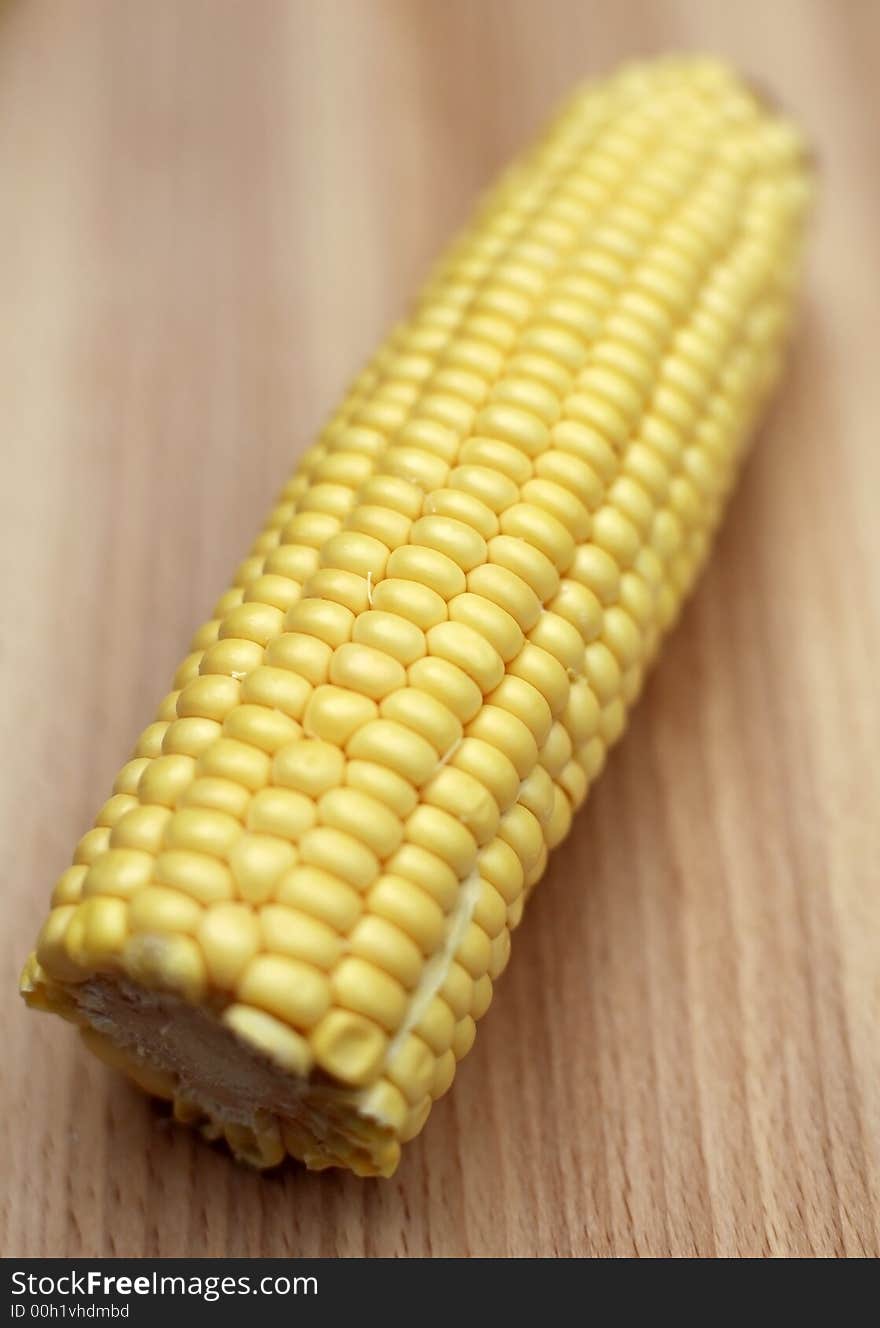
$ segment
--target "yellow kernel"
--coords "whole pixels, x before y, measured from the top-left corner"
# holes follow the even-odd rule
[[[567,702],[570,686],[568,668],[573,666],[560,661],[556,654],[530,640],[526,642],[517,657],[510,663],[506,683],[518,678],[532,685],[546,702],[553,717],[561,712]],[[552,630],[552,623],[548,623],[540,634],[537,627],[533,632],[561,649],[560,643],[565,639],[562,627],[554,634]],[[578,637],[578,655],[582,655],[583,647]],[[554,615],[544,615],[550,619]]]
[[[430,1093],[432,1099],[436,1100],[445,1094],[451,1087],[456,1073],[456,1058],[450,1047],[436,1062]]]
[[[591,738],[596,731],[599,722],[600,706],[595,692],[587,680],[576,680],[571,687],[568,702],[562,717],[563,722],[574,746],[578,747]]]
[[[468,527],[484,541],[498,532],[498,523],[494,512],[478,498],[460,489],[451,487],[435,490],[426,496],[423,509],[426,517],[447,518]],[[429,533],[429,538],[423,542],[417,535],[412,541],[418,543],[425,542],[434,547],[443,547],[436,544],[436,536]],[[471,542],[471,551],[480,550],[480,546],[475,542]],[[453,556],[448,548],[442,550]],[[415,523],[414,533],[420,523]],[[459,534],[456,539],[462,541]],[[455,558],[461,564],[460,558]]]
[[[287,633],[300,634],[313,637],[334,649],[350,639],[355,616],[350,610],[341,605],[328,600],[312,599],[302,599],[291,608],[286,617],[285,624]],[[267,663],[281,664],[273,653],[272,657],[267,656]]]
[[[486,559],[486,543],[481,534],[471,526],[450,516],[427,515],[415,522],[410,533],[411,545],[435,550],[450,559],[465,573]]]
[[[520,778],[524,777],[538,759],[537,742],[531,727],[520,716],[520,712],[530,716],[536,732],[543,733],[545,723],[548,732],[553,718],[544,702],[545,716],[540,707],[540,700],[533,703],[520,680],[516,680],[513,688],[503,685],[494,695],[501,702],[497,705],[492,697],[466,728],[466,737],[477,739],[498,751],[511,762]],[[536,713],[532,714],[533,707],[537,707]]]
[[[282,631],[284,620],[284,613],[279,609],[266,604],[256,603],[241,604],[229,612],[221,623],[219,634],[220,640],[233,639],[253,642],[260,646],[264,646]]]
[[[453,960],[449,967],[440,993],[457,1021],[470,1012],[473,994],[473,980],[467,972],[460,964]]]
[[[596,638],[602,630],[603,620],[602,606],[594,593],[584,585],[573,579],[565,578],[560,583],[559,591],[547,606],[550,612],[565,620],[577,631],[581,639],[581,644],[588,643]]]
[[[473,915],[473,922],[485,933],[491,942],[496,938],[505,926],[507,914],[507,903],[497,889],[487,879],[481,879],[477,901]]]
[[[375,879],[379,871],[379,862],[375,854],[364,844],[353,836],[333,827],[319,826],[306,832],[299,845],[301,859],[304,864],[316,867],[335,875],[356,888],[363,890]]]
[[[82,886],[89,868],[84,864],[68,867],[61,875],[55,885],[51,898],[52,907],[57,906],[78,903],[82,896]]]
[[[135,756],[154,758],[161,754],[162,748],[162,743],[168,724],[164,722],[155,722],[144,729],[140,736],[135,749]]]
[[[248,808],[246,825],[249,830],[279,837],[288,840],[296,840],[316,822],[316,811],[314,801],[302,793],[285,788],[265,788],[255,795]]]
[[[167,725],[162,744],[162,753],[166,755],[180,754],[197,758],[213,742],[221,735],[221,725],[217,721],[195,717],[176,720]]]
[[[267,665],[288,671],[297,679],[297,685],[304,681],[315,686],[327,681],[333,647],[325,641],[301,631],[289,631],[274,640],[266,650],[265,661]],[[303,708],[309,696],[304,695]]]
[[[498,652],[480,633],[460,622],[450,622],[440,623],[428,631],[427,638],[429,653],[457,666],[474,681],[484,694],[497,686],[504,674],[504,663]]]
[[[496,469],[476,464],[463,464],[450,471],[449,482],[451,489],[461,491],[476,499],[494,514],[499,513],[518,499],[518,487],[513,480]],[[487,525],[479,531],[486,540],[497,532],[497,526],[493,529]]]
[[[555,722],[539,754],[540,763],[550,776],[555,779],[572,755],[573,744],[563,722]]]
[[[408,516],[393,511],[384,506],[359,503],[347,520],[347,529],[372,537],[382,544],[386,552],[407,543],[412,522]],[[362,611],[350,603],[349,606],[356,611]]]
[[[339,747],[344,746],[356,732],[378,715],[377,705],[368,697],[341,687],[326,684],[316,688],[312,694],[303,717],[303,730],[308,737],[315,737]]]
[[[260,665],[241,682],[241,701],[251,707],[264,707],[281,712],[292,720],[300,720],[312,690],[308,681],[284,668]],[[227,729],[229,736],[243,736]],[[233,711],[228,718],[232,719]]]
[[[461,723],[449,708],[432,695],[417,688],[406,687],[397,691],[385,700],[380,707],[380,713],[383,718],[403,724],[429,741],[441,757],[460,739],[462,732]]]
[[[496,471],[513,482],[517,487],[528,479],[532,473],[532,464],[528,457],[520,450],[508,443],[497,439],[473,437],[461,446],[458,459],[463,463],[482,466]]]
[[[530,458],[535,457],[549,445],[549,433],[546,424],[529,410],[503,402],[494,402],[481,411],[474,422],[474,431],[490,438],[507,442],[518,448]]]
[[[545,741],[553,722],[553,712],[544,694],[543,687],[515,674],[511,671],[487,699],[488,704],[503,710],[508,710],[526,726],[539,748]],[[529,655],[521,667],[540,683],[546,681],[554,686],[552,698],[555,705],[559,703],[561,692],[561,683],[559,677],[533,655]],[[467,732],[475,736],[486,736],[471,725]]]
[[[202,917],[203,910],[193,898],[178,891],[160,886],[148,886],[135,894],[129,905],[129,920],[133,932],[172,932],[195,933]]]
[[[263,646],[249,639],[239,638],[220,640],[205,651],[198,666],[198,675],[224,675],[233,678],[241,678],[262,663],[265,651]],[[249,611],[254,606],[246,606]],[[270,610],[274,614],[278,611]]]
[[[378,701],[406,683],[406,673],[402,663],[383,650],[361,644],[346,643],[335,652],[331,662],[330,681],[340,687],[353,690]]]
[[[115,793],[103,805],[96,818],[96,826],[108,826],[110,830],[127,812],[138,806],[138,799],[129,793]]]
[[[572,806],[576,809],[580,807],[586,797],[587,787],[587,778],[583,767],[579,760],[573,759],[566,764],[560,776],[560,783]]]
[[[405,837],[408,842],[427,849],[452,867],[460,879],[471,869],[477,850],[477,843],[473,834],[455,818],[439,808],[420,804],[405,822]]]
[[[342,944],[337,934],[330,926],[304,912],[283,904],[268,904],[261,907],[259,917],[263,948],[271,952],[302,959],[322,969],[330,969],[339,957]]]
[[[401,819],[405,818],[418,802],[418,795],[410,782],[384,765],[374,762],[352,760],[347,763],[345,774],[346,784],[367,794],[382,803]]]
[[[496,837],[491,843],[483,848],[478,856],[478,869],[482,877],[496,888],[509,907],[522,893],[524,880],[523,865],[514,848],[502,838]]]
[[[493,991],[492,982],[487,972],[475,981],[472,1009],[472,1015],[475,1020],[481,1019],[488,1009],[491,1002]]]
[[[126,905],[120,899],[96,897],[83,902],[72,919],[66,931],[64,942],[69,957],[80,968],[89,968],[93,971],[111,966],[123,950],[128,934]]]
[[[570,566],[575,552],[575,542],[572,535],[555,515],[532,502],[523,502],[514,505],[501,515],[500,524],[503,535],[524,541],[531,551],[538,550],[549,560],[558,571],[563,571]]]
[[[463,1059],[471,1049],[475,1039],[476,1029],[474,1020],[469,1014],[462,1018],[456,1025],[452,1048],[457,1062]]]
[[[226,902],[212,905],[202,915],[197,934],[197,939],[204,957],[210,981],[220,990],[231,990],[245,965],[258,951],[260,942],[259,926],[251,908],[242,903]]]
[[[313,798],[319,797],[321,793],[341,783],[345,766],[345,757],[334,744],[314,739],[302,739],[282,748],[275,756],[272,766],[272,778],[274,783],[296,790]]]
[[[366,898],[367,905],[371,912],[393,924],[416,942],[424,954],[429,954],[441,942],[445,928],[445,920],[443,910],[429,894],[410,881],[398,876],[382,875],[372,886]]]
[[[339,933],[347,932],[362,912],[361,896],[352,887],[328,872],[313,866],[299,865],[284,874],[278,884],[275,896],[278,902],[291,905],[314,917],[326,922]]]
[[[173,685],[174,689],[181,689],[199,675],[205,652],[199,649],[189,653],[174,674]],[[211,647],[211,650],[216,650],[216,645]]]
[[[242,832],[241,824],[235,817],[219,811],[199,808],[182,808],[172,815],[167,825],[163,845],[166,849],[190,849],[197,852],[212,854],[220,858],[225,857]]]
[[[462,667],[438,656],[429,655],[413,664],[408,671],[408,684],[428,693],[448,707],[462,723],[467,723],[480,709],[483,699],[481,689]]]
[[[181,891],[204,905],[231,898],[234,891],[232,874],[227,866],[209,855],[181,850],[171,850],[160,853],[155,861],[155,876],[160,883]]]
[[[554,787],[553,804],[551,813],[544,825],[545,839],[549,850],[555,848],[567,835],[571,825],[572,817],[572,810],[565,792],[558,785]]]
[[[296,959],[278,955],[259,954],[249,961],[237,981],[235,991],[239,1000],[275,1015],[293,1027],[312,1028],[330,1006],[330,985],[326,976],[313,966]]]
[[[176,715],[182,718],[189,717],[204,718],[222,722],[228,712],[238,703],[241,685],[237,679],[218,675],[210,675],[195,678],[179,693],[176,704]]]
[[[524,870],[528,872],[538,860],[544,847],[543,833],[540,824],[534,815],[524,807],[515,804],[502,818],[499,827],[499,836],[513,848],[523,865]]]
[[[181,692],[174,689],[166,694],[159,706],[157,712],[157,718],[162,720],[171,721],[178,716],[177,705]]]
[[[139,781],[144,771],[150,764],[148,758],[134,758],[125,764],[117,775],[113,788],[114,793],[134,796],[137,792]]]
[[[265,573],[281,575],[301,585],[317,567],[317,551],[307,546],[291,544],[284,544],[272,549],[265,558]]]
[[[276,836],[245,831],[234,843],[229,854],[229,864],[236,884],[238,895],[244,900],[251,903],[260,903],[270,898],[281,875],[296,863],[296,853],[290,843]]]
[[[641,543],[638,531],[631,521],[614,506],[603,506],[593,514],[592,527],[592,542],[609,554],[621,568],[629,567],[637,555]]]
[[[485,932],[476,923],[471,922],[467,928],[456,955],[456,960],[472,977],[476,981],[487,972],[490,958],[490,942]]]
[[[553,806],[553,781],[545,769],[539,764],[523,782],[519,794],[519,803],[530,811],[543,824],[550,816]]]
[[[346,751],[349,757],[384,764],[417,787],[421,786],[433,772],[437,764],[437,752],[425,739],[399,723],[384,719],[377,719],[367,724],[357,732],[348,744]]]
[[[403,832],[400,820],[380,802],[354,788],[340,787],[325,792],[318,804],[318,818],[322,824],[351,831],[381,859],[393,853],[400,844]]]
[[[551,448],[540,456],[535,463],[535,474],[542,480],[546,480],[567,490],[589,512],[600,504],[604,491],[604,486],[601,478],[594,468],[573,454],[557,448]],[[523,487],[523,496],[527,497],[528,485]],[[585,533],[575,537],[581,539],[585,537]],[[578,514],[579,522],[584,519]]]
[[[585,677],[602,707],[617,697],[620,688],[621,672],[618,661],[605,644],[598,640],[586,647],[584,657],[584,669]]]
[[[357,957],[351,956],[341,959],[331,978],[334,1000],[343,1007],[371,1019],[389,1031],[394,1031],[404,1017],[407,1003],[406,991],[400,983],[375,965]]]
[[[354,1086],[367,1085],[379,1070],[387,1043],[386,1035],[375,1022],[346,1009],[333,1009],[326,1014],[313,1030],[310,1041],[318,1065],[328,1074],[339,1081]]]
[[[421,510],[422,496],[411,484],[399,478],[385,475],[374,475],[358,490],[362,503],[376,505],[380,510],[389,509],[413,520],[418,516]]]
[[[230,780],[254,791],[268,784],[271,765],[270,758],[266,753],[251,745],[231,738],[224,737],[219,739],[199,757],[197,768],[198,775]],[[187,758],[176,757],[163,759],[183,760]]]
[[[421,951],[410,938],[397,926],[378,916],[365,914],[356,924],[348,938],[348,948],[351,954],[372,964],[398,981],[409,991],[415,986],[423,970],[424,963]]]
[[[244,593],[244,603],[257,602],[271,606],[285,613],[301,592],[301,586],[289,578],[276,574],[269,573],[255,577],[247,586]]]
[[[583,664],[584,640],[580,632],[565,617],[547,609],[528,637],[532,645],[540,647],[560,663],[569,675],[579,674]]]
[[[403,1041],[392,1058],[388,1068],[389,1077],[410,1103],[420,1103],[432,1084],[434,1072],[435,1059],[431,1049],[421,1037],[412,1034]]]
[[[303,598],[313,598],[326,599],[342,605],[356,615],[364,611],[369,607],[369,584],[367,578],[358,573],[331,567],[325,567],[309,577],[303,588]]]
[[[403,1094],[387,1080],[381,1079],[364,1092],[359,1104],[360,1113],[393,1131],[399,1131],[403,1126],[408,1116],[409,1106]]]
[[[372,607],[377,610],[397,615],[424,631],[446,618],[445,599],[430,587],[414,581],[393,577],[381,581],[372,592]]]
[[[251,1006],[236,1003],[229,1006],[222,1012],[222,1022],[239,1038],[265,1056],[285,1072],[303,1077],[307,1075],[313,1064],[313,1055],[308,1041],[274,1016]]]
[[[245,813],[251,795],[247,788],[231,780],[211,777],[197,777],[178,799],[178,808],[198,807],[227,814],[240,819]]]
[[[593,782],[598,776],[604,765],[607,753],[606,745],[598,735],[578,749],[578,759],[582,765],[588,782]]]
[[[357,574],[365,578],[368,573],[376,580],[384,575],[389,553],[388,546],[378,538],[352,530],[346,530],[334,535],[323,544],[320,550],[320,562],[322,567],[343,569]]]
[[[466,585],[465,573],[456,561],[443,552],[425,545],[409,544],[394,550],[388,559],[387,570],[388,577],[418,583],[429,588],[446,600],[463,591]]]
[[[306,545],[317,552],[325,542],[339,530],[340,519],[330,514],[315,512],[302,512],[295,515],[284,526],[280,532],[283,543]],[[332,479],[325,471],[323,479]]]
[[[522,578],[508,568],[491,563],[486,563],[472,570],[467,577],[467,587],[471,599],[479,599],[482,604],[488,601],[510,616],[522,632],[530,629],[538,619],[541,611],[541,603],[534,591]]]
[[[147,766],[140,779],[138,786],[138,796],[143,803],[173,807],[181,793],[192,778],[197,764],[191,757],[183,755],[159,756]]]
[[[606,706],[602,711],[599,724],[599,735],[606,746],[609,747],[615,743],[622,733],[626,723],[626,708],[621,698],[617,697]]]
[[[584,586],[593,593],[602,604],[607,605],[616,602],[619,596],[620,580],[620,568],[614,558],[604,549],[595,544],[582,544],[577,550],[568,574],[570,578]]]
[[[483,636],[497,652],[503,661],[507,662],[515,656],[522,646],[523,634],[515,619],[502,608],[477,594],[465,593],[449,601],[449,615],[450,621],[464,624]]]
[[[124,847],[109,849],[89,866],[82,885],[83,898],[102,895],[114,896],[121,899],[129,899],[140,889],[149,883],[153,872],[153,860],[149,853],[131,848]]]
[[[445,485],[450,466],[440,457],[435,457],[416,448],[405,448],[399,440],[382,458],[382,472],[405,479],[426,493]]]
[[[38,936],[36,944],[36,957],[41,967],[55,980],[65,982],[79,982],[84,980],[87,974],[70,956],[64,943],[69,929],[79,909],[79,905],[71,904],[56,907],[51,910]]]
[[[500,814],[498,806],[490,793],[481,782],[462,770],[451,766],[445,766],[423,787],[421,796],[423,804],[442,809],[461,822],[481,845],[493,837],[497,830]]]
[[[426,653],[425,634],[414,624],[394,613],[388,613],[377,610],[371,610],[358,616],[353,631],[353,640],[382,652],[406,667]]]
[[[207,972],[201,950],[192,938],[178,934],[146,934],[132,937],[126,944],[123,954],[123,964],[132,978],[145,987],[171,992],[192,1003],[197,1003],[204,997],[207,981]]]
[[[166,826],[172,812],[163,806],[132,807],[116,824],[111,831],[110,844],[112,848],[131,848],[154,854],[158,852],[163,840]]]
[[[404,843],[386,865],[387,873],[409,880],[432,897],[443,911],[448,911],[457,900],[460,887],[459,879],[452,867],[431,851],[415,843]]]
[[[436,1055],[443,1055],[450,1047],[454,1036],[455,1020],[453,1012],[441,996],[436,996],[429,1002],[416,1027],[416,1032],[429,1046]]]
[[[488,562],[505,568],[519,577],[529,586],[540,602],[545,603],[557,592],[559,581],[559,573],[551,558],[528,542],[528,537],[504,533],[493,538],[488,545]]]
[[[473,736],[464,738],[449,762],[451,768],[465,772],[484,786],[501,811],[506,810],[516,798],[520,777],[512,762],[497,745],[493,745]]]

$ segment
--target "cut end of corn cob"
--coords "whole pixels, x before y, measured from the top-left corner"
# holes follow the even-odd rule
[[[167,696],[54,890],[52,906],[21,980],[26,1000],[78,1022],[90,1047],[245,1160],[267,1167],[292,1154],[314,1169],[337,1164],[365,1175],[390,1174],[472,1044],[528,897],[621,732],[663,635],[671,627],[705,557],[758,412],[777,374],[788,326],[810,184],[800,137],[722,66],[710,60],[668,60],[633,68],[575,95],[537,145],[507,171],[437,269],[408,320],[384,344],[298,468],[230,589],[194,640]]]

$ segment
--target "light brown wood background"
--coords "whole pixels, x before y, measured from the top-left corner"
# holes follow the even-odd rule
[[[880,185],[876,156],[880,7],[876,0],[252,0],[11,0],[0,8],[0,714],[3,872],[0,1247],[9,1254],[872,1255],[880,1242],[880,706],[880,594],[878,301]],[[495,1004],[456,1083],[390,1183],[297,1172],[262,1179],[159,1119],[147,1102],[91,1059],[65,1025],[25,1012],[14,986],[50,889],[200,620],[223,586],[291,465],[481,187],[575,80],[630,56],[682,46],[725,52],[802,117],[815,141],[823,179],[802,328],[788,378],[732,507],[714,561],[591,802],[535,898]]]

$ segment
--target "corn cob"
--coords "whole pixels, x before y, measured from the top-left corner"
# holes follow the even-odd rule
[[[700,58],[633,67],[574,96],[537,145],[506,172],[439,266],[408,321],[393,332],[299,466],[229,590],[196,636],[163,702],[60,881],[21,984],[27,1000],[79,1023],[89,1046],[240,1157],[267,1167],[292,1154],[314,1169],[339,1164],[363,1175],[390,1174],[472,1044],[530,892],[623,729],[648,667],[702,564],[758,410],[777,374],[790,313],[809,184],[800,138],[721,66]]]

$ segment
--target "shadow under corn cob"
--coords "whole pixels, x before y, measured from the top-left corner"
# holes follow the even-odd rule
[[[361,1174],[390,1174],[472,1044],[530,892],[621,732],[663,634],[671,626],[706,554],[757,413],[777,373],[790,311],[809,185],[800,138],[722,67],[708,60],[670,60],[632,69],[577,94],[534,148],[506,172],[430,280],[409,321],[394,331],[302,462],[213,618],[199,631],[170,691],[60,882],[21,985],[28,1001],[79,1022],[91,1047],[248,1161],[270,1166],[290,1153],[314,1167],[344,1165]]]

